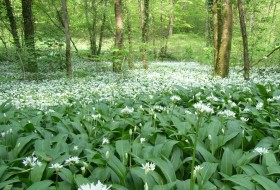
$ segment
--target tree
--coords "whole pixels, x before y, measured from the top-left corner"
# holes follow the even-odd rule
[[[35,48],[35,37],[34,39],[35,32],[33,16],[32,9],[32,0],[22,0],[22,11],[23,21],[24,37],[25,45],[28,55],[27,66],[26,71],[33,72],[37,72],[38,68],[36,61]]]
[[[249,79],[249,71],[250,67],[249,58],[248,43],[247,36],[246,25],[245,21],[243,8],[242,1],[243,0],[238,0],[238,4],[239,16],[241,30],[243,43],[243,50],[244,68],[244,79],[247,80]]]
[[[69,21],[67,7],[67,0],[61,0],[63,14],[64,26],[65,30],[66,44],[66,64],[67,74],[68,76],[72,76],[72,72],[71,55],[71,42],[70,40],[71,38],[69,26]]]
[[[122,14],[122,10],[121,6],[122,4],[121,0],[114,0],[115,12],[116,27],[115,38],[115,46],[116,50],[114,53],[116,58],[114,59],[113,64],[113,71],[116,72],[120,72],[122,69],[121,62],[119,57],[121,56],[121,51],[123,48],[123,23]]]
[[[214,74],[217,75],[221,76],[223,78],[228,76],[229,70],[230,55],[231,49],[232,32],[233,24],[232,9],[232,5],[231,0],[214,0],[213,3],[213,22],[214,44]]]
[[[149,23],[149,0],[144,0],[144,11],[143,9],[144,14],[143,17],[144,15],[142,30],[142,41],[143,45],[142,52],[142,57],[143,67],[144,69],[148,69],[148,64],[147,47],[148,39]]]
[[[13,37],[14,43],[17,49],[21,49],[21,47],[18,33],[17,28],[17,24],[14,16],[13,9],[11,3],[11,1],[9,0],[5,0],[5,3],[7,12],[7,16],[9,19],[10,26],[12,35]]]

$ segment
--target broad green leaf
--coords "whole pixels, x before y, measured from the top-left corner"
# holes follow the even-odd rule
[[[224,152],[222,157],[220,166],[221,168],[221,172],[227,175],[231,176],[232,174],[232,164],[233,166],[232,161],[233,153],[230,149],[226,147],[225,149],[224,147]]]
[[[74,178],[72,173],[69,169],[65,168],[61,168],[59,173],[58,174],[63,181],[65,181],[70,184],[74,184],[73,183]]]
[[[163,144],[163,149],[161,151],[162,155],[167,158],[169,158],[171,155],[172,157],[171,153],[174,146],[174,145],[178,143],[179,142],[174,140],[170,140],[166,142]]]
[[[198,152],[202,155],[205,160],[205,161],[210,162],[218,162],[218,160],[204,147],[203,143],[202,143],[199,141],[198,140],[197,146],[196,148]]]
[[[150,160],[157,166],[155,167],[159,167],[164,175],[167,182],[168,183],[174,182],[176,180],[176,176],[175,171],[172,164],[168,159],[164,158],[163,159],[161,158],[151,158]]]
[[[48,164],[43,162],[41,166],[37,166],[33,168],[30,172],[30,175],[32,183],[34,183],[40,181],[41,181],[43,174],[47,165]]]
[[[270,152],[269,152],[263,155],[263,163],[267,166],[274,166],[278,165],[276,158],[274,153]]]
[[[39,138],[38,136],[39,135],[34,133],[24,137],[20,137],[17,141],[16,146],[14,150],[15,151],[15,155],[17,155],[21,153],[23,154],[25,153],[24,150],[28,150],[28,149],[31,145],[32,141]]]
[[[70,190],[72,187],[72,185],[65,181],[61,181],[63,182],[58,182],[58,189],[61,190]]]
[[[151,190],[169,190],[173,188],[175,186],[176,182],[172,182],[164,185],[155,185],[153,189]]]
[[[84,177],[80,174],[74,176],[74,180],[78,187],[79,186],[80,186],[84,184],[90,183],[90,181],[86,178]]]
[[[139,167],[134,167],[136,168],[131,168],[131,175],[135,175],[142,179],[144,185],[145,181],[146,182],[152,187],[157,184],[152,175],[149,174],[153,172],[151,172],[147,174],[146,175],[144,170],[145,169],[143,169]]]
[[[280,190],[280,187],[274,182],[264,176],[259,175],[255,175],[251,177],[253,178],[252,179],[258,183],[266,189],[264,190]]]
[[[205,163],[201,164],[201,167],[203,167],[199,173],[199,175],[197,175],[197,179],[199,184],[203,184],[203,185],[207,183],[207,182],[216,171],[217,169],[218,164],[216,163],[203,162]]]
[[[263,176],[265,176],[268,172],[266,167],[262,165],[258,164],[251,163],[250,165],[257,171],[257,173]]]
[[[126,174],[127,172],[125,167],[121,161],[115,156],[112,154],[110,154],[109,159],[108,158],[107,162],[109,166],[116,174],[123,183],[124,183],[126,178]]]
[[[0,168],[0,180],[2,176],[5,172],[5,170],[6,172],[9,167],[5,165],[1,165]]]
[[[266,169],[268,169],[268,174],[266,175],[275,175],[279,176],[280,174],[280,166],[278,165],[273,165],[275,166],[270,166]]]
[[[117,141],[116,142],[116,150],[120,157],[123,163],[125,163],[125,160],[127,160],[126,158],[126,154],[129,154],[131,150],[131,148],[130,144],[128,140],[119,140]]]
[[[10,180],[4,181],[0,183],[0,189],[4,188],[6,186],[11,184],[20,182],[20,180],[18,179],[12,179]]]
[[[39,190],[37,189],[44,190],[48,190],[50,185],[53,184],[53,181],[49,180],[45,180],[43,181],[37,182],[33,184],[25,190]]]
[[[234,175],[224,179],[225,180],[231,181],[232,182],[240,186],[244,187],[249,190],[254,190],[255,186],[254,183],[251,182],[251,178],[246,175],[242,174],[236,174],[238,175]]]

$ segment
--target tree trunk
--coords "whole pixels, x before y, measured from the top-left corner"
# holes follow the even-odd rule
[[[21,49],[21,47],[19,37],[17,30],[17,25],[13,12],[13,10],[10,0],[5,0],[5,3],[7,12],[7,16],[9,19],[11,30],[12,35],[13,37],[14,43],[17,49]]]
[[[26,71],[33,72],[37,72],[38,68],[36,61],[35,50],[35,43],[34,34],[35,36],[34,22],[32,12],[32,0],[22,0],[22,12],[24,28],[24,38],[25,44],[28,54],[27,66]]]
[[[92,55],[97,55],[97,42],[96,38],[97,34],[96,35],[97,31],[97,8],[95,2],[95,1],[92,2],[93,12],[93,16],[94,16],[92,24],[92,32],[91,47],[91,51]]]
[[[219,54],[218,74],[223,78],[227,77],[229,72],[229,65],[231,48],[232,32],[233,24],[232,9],[232,5],[231,0],[224,0],[223,11],[222,10],[223,16],[223,22],[222,33],[221,44]]]
[[[134,68],[132,52],[132,35],[131,37],[132,29],[131,23],[130,16],[131,18],[130,12],[127,6],[127,2],[125,2],[126,19],[127,32],[128,48],[128,54],[127,59],[129,68],[132,69]],[[128,3],[131,3],[129,0]]]
[[[169,24],[168,37],[172,36],[173,34],[173,30],[174,16],[174,0],[170,0],[171,7],[171,11],[169,20]]]
[[[232,5],[231,0],[218,0],[214,0],[213,3],[213,22],[214,44],[214,74],[217,75],[221,76],[223,78],[228,76],[229,70],[229,65],[231,48],[232,30],[233,25],[232,10]]]
[[[115,42],[115,46],[117,49],[114,53],[116,58],[114,59],[113,64],[113,71],[116,72],[121,72],[122,70],[122,63],[120,57],[121,52],[120,52],[123,48],[123,22],[122,15],[121,0],[114,0],[115,12],[116,25]]]
[[[241,30],[243,43],[243,50],[244,68],[244,78],[245,80],[249,80],[249,71],[250,67],[249,58],[248,44],[247,35],[245,19],[242,2],[242,0],[238,0],[238,4],[239,16]]]
[[[100,31],[99,40],[97,52],[97,55],[100,55],[103,41],[103,37],[105,28],[106,20],[106,12],[103,13],[101,28],[100,27]],[[107,5],[107,0],[105,0],[105,8]]]
[[[213,40],[211,36],[212,36],[213,32],[213,22],[211,22],[213,19],[213,1],[211,0],[206,0],[205,2],[206,10],[207,18],[206,16],[205,27],[205,32],[206,46],[208,47],[213,45]]]
[[[219,1],[220,0],[214,0],[213,3],[213,28],[214,46],[214,74],[216,75],[218,72],[219,57],[220,45],[222,33],[222,22],[221,17],[222,19],[221,12],[221,5]]]
[[[66,44],[66,62],[67,75],[71,77],[72,75],[73,69],[72,71],[71,56],[71,42],[70,40],[71,38],[69,26],[69,21],[67,7],[67,0],[61,0],[63,14],[64,26],[65,30]]]
[[[143,42],[142,57],[143,67],[144,69],[148,69],[148,60],[147,49],[148,39],[149,23],[149,0],[144,0],[144,20],[142,30],[142,44]]]

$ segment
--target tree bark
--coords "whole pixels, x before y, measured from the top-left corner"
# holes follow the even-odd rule
[[[213,3],[213,28],[214,46],[214,72],[215,76],[218,72],[219,58],[220,45],[222,32],[221,8],[221,5],[219,1],[220,0],[214,0]]]
[[[105,27],[107,17],[106,16],[106,12],[103,12],[102,22],[101,25],[99,39],[98,47],[97,51],[97,55],[100,55],[103,41],[103,38]],[[107,5],[107,0],[105,0],[104,2],[105,8]]]
[[[35,50],[35,39],[34,37],[35,33],[33,16],[32,11],[32,0],[22,0],[22,12],[24,28],[24,38],[25,44],[28,54],[28,58],[26,71],[33,72],[37,72],[38,68],[36,61]]]
[[[174,16],[174,0],[170,0],[171,10],[169,21],[169,25],[168,36],[169,37],[173,35],[173,30]]]
[[[66,57],[66,64],[67,74],[70,78],[71,77],[73,72],[72,68],[71,59],[71,42],[70,40],[71,38],[69,26],[69,20],[67,6],[67,0],[61,0],[63,15],[64,25],[65,31],[66,45],[66,49],[65,53]]]
[[[132,54],[132,38],[131,33],[132,35],[132,29],[130,17],[131,17],[130,12],[127,6],[127,3],[130,3],[130,1],[126,2],[125,1],[125,5],[126,19],[127,33],[128,47],[128,54],[127,56],[128,66],[130,69],[134,69],[133,59]]]
[[[17,24],[13,13],[13,9],[11,3],[11,1],[9,0],[5,0],[5,3],[7,12],[7,16],[9,19],[11,30],[12,35],[13,37],[14,43],[17,49],[21,49],[21,47],[19,37],[17,30]]]
[[[149,23],[149,0],[144,0],[144,17],[142,31],[142,44],[143,42],[142,57],[143,67],[144,69],[148,69],[148,62],[147,47],[148,39]]]
[[[250,67],[249,58],[248,43],[246,27],[245,18],[243,9],[242,0],[238,0],[238,4],[239,16],[241,30],[243,43],[243,50],[244,68],[244,78],[245,80],[249,80],[249,71]]]
[[[232,7],[231,0],[224,0],[223,14],[223,24],[222,33],[221,44],[219,54],[219,66],[218,74],[223,78],[227,77],[229,72],[229,65],[231,48],[232,32],[233,22],[232,11]]]
[[[121,0],[114,0],[115,10],[116,27],[115,40],[115,46],[117,49],[114,53],[116,58],[113,62],[113,71],[116,72],[121,72],[122,68],[122,65],[120,57],[121,56],[120,53],[122,52],[120,52],[123,48],[123,23],[122,14],[122,10],[121,6],[122,4]]]

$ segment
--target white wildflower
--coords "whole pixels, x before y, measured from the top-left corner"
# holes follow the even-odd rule
[[[79,150],[78,149],[78,146],[74,146],[73,149],[75,151]]]
[[[33,156],[32,157],[28,157],[24,158],[23,162],[21,162],[25,165],[23,166],[28,166],[32,168],[36,166],[40,166],[39,167],[42,165],[41,161],[39,161],[37,157]]]
[[[48,168],[55,169],[57,171],[59,171],[62,167],[63,169],[63,165],[59,164],[60,163],[56,163],[54,164],[50,164],[52,165]]]
[[[170,97],[170,100],[174,102],[182,100],[181,99],[179,96],[175,95],[174,95]]]
[[[225,117],[235,117],[235,115],[236,113],[230,110],[226,110],[218,112],[218,115],[221,115]]]
[[[210,135],[209,133],[208,138],[211,142],[212,138],[211,133]]]
[[[74,156],[72,157],[71,157],[66,160],[65,159],[65,164],[69,165],[74,164],[78,164],[79,162],[79,157],[75,156]]]
[[[198,175],[196,174],[198,173],[204,168],[199,165],[196,166],[195,167],[193,173],[194,176]]]
[[[82,185],[77,189],[80,190],[110,190],[111,186],[111,185],[107,187],[107,185],[102,184],[98,179],[98,182],[96,184],[92,183]]]
[[[256,109],[259,110],[261,110],[263,108],[263,104],[264,103],[260,102],[256,105]]]
[[[147,182],[145,182],[144,186],[144,190],[149,190],[149,188]]]
[[[107,144],[111,143],[110,142],[108,138],[103,138],[102,143],[102,145]]]
[[[207,113],[214,113],[214,110],[207,105],[206,105],[201,102],[197,102],[199,103],[196,103],[193,105],[195,109],[202,113],[204,112]]]
[[[146,164],[142,164],[142,169],[146,170],[145,171],[145,175],[146,174],[150,171],[156,170],[155,169],[155,165],[156,164],[147,162]]]
[[[241,117],[241,119],[240,117],[241,121],[246,122],[250,119],[249,118]]]
[[[130,114],[134,112],[134,108],[128,108],[127,106],[121,110],[121,113],[126,114]]]
[[[140,138],[140,143],[143,143],[147,140],[145,138]]]
[[[261,147],[256,147],[254,150],[254,152],[256,152],[260,154],[261,155],[268,153],[268,149]]]
[[[101,118],[101,114],[93,114],[91,115],[94,121],[95,120],[96,120]]]
[[[248,113],[250,112],[250,109],[248,108],[244,108],[243,112]]]

